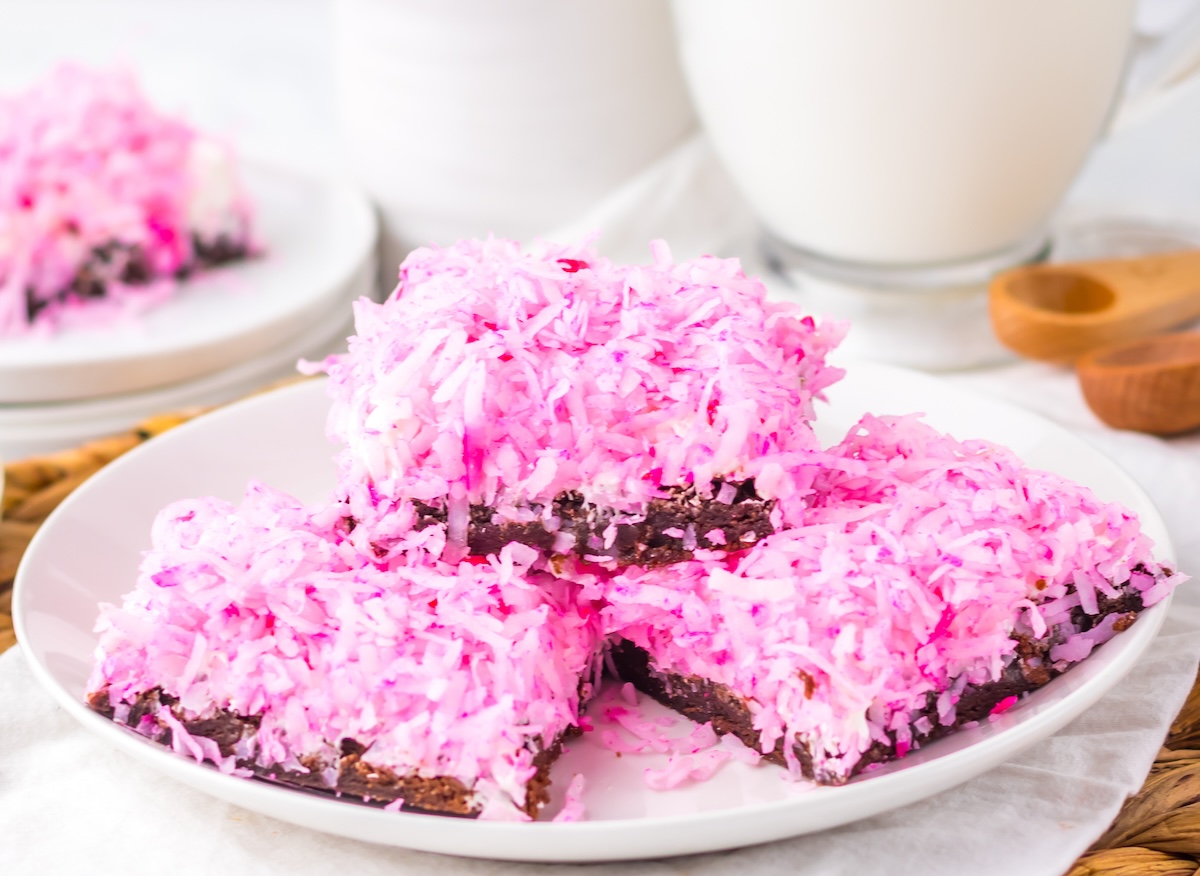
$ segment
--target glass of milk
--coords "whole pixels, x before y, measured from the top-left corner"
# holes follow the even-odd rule
[[[1051,219],[1092,148],[1114,119],[1133,57],[1135,0],[742,0],[675,0],[673,8],[684,70],[699,116],[718,156],[762,222],[769,258],[799,288],[812,290],[825,309],[865,321],[874,312],[896,350],[874,337],[867,352],[918,366],[951,367],[988,353],[977,341],[989,342],[981,288],[997,270],[1037,258],[1046,252]],[[1141,69],[1156,82],[1143,83],[1142,106],[1195,57],[1198,37],[1195,26]],[[958,316],[976,325],[976,337],[962,336],[964,351],[939,353],[922,334],[921,323],[966,307]],[[893,292],[929,292],[907,325]],[[954,325],[931,328],[944,336]]]

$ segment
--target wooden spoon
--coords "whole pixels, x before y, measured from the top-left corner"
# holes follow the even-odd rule
[[[1200,428],[1200,332],[1164,335],[1119,343],[1084,355],[1075,365],[1085,399],[1097,416],[1109,426],[1161,435],[1172,435]]]
[[[997,274],[990,285],[989,306],[993,328],[1001,342],[1021,355],[1037,359],[1070,363],[1090,350],[1126,340],[1148,336],[1200,318],[1200,251],[1185,252],[1100,261],[1031,265]]]

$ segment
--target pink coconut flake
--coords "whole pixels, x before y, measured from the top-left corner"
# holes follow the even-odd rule
[[[619,689],[620,697],[626,704],[632,707],[636,707],[640,701],[639,693],[633,684],[628,682],[621,685]]]
[[[669,757],[663,767],[645,769],[643,777],[647,787],[657,791],[670,790],[690,782],[700,782],[708,780],[727,762],[734,760],[752,765],[758,764],[759,755],[749,750],[732,736],[718,737],[710,722],[695,727],[692,732],[684,736],[675,736],[650,730],[654,725],[648,721],[621,722],[627,729],[632,726],[641,732],[641,743],[634,746],[624,746],[618,743],[614,749],[623,753],[666,753]]]
[[[599,730],[599,740],[606,749],[619,755],[646,752],[649,748],[646,742],[638,738],[628,739],[614,729],[608,728]]]
[[[582,799],[585,786],[585,778],[583,774],[577,773],[572,776],[566,791],[563,806],[551,821],[559,823],[565,823],[581,821],[586,818],[586,810]]]
[[[612,729],[602,730],[601,739],[609,750],[627,752],[668,752],[674,748],[675,739],[664,730],[675,723],[673,719],[667,718],[654,720],[646,718],[639,708],[630,709],[619,706],[610,706],[602,710],[605,723],[618,726],[629,734],[634,742],[625,742],[620,735]]]
[[[736,736],[730,733],[720,737],[716,746],[722,751],[728,753],[732,760],[751,766],[758,766],[762,759],[762,754],[748,747]]]
[[[1002,699],[990,710],[989,714],[994,716],[1009,710],[1018,702],[1018,696],[1012,695]]]
[[[47,335],[61,328],[114,322],[144,311],[172,295],[178,275],[228,257],[212,253],[254,249],[249,238],[251,208],[234,174],[229,149],[182,122],[156,111],[141,93],[133,76],[125,72],[95,72],[66,64],[24,93],[0,97],[0,336]]]
[[[762,283],[746,276],[736,261],[706,257],[674,265],[664,243],[653,245],[653,265],[615,265],[586,245],[564,246],[541,242],[525,249],[512,240],[488,239],[413,251],[401,266],[399,286],[382,306],[361,300],[356,306],[356,332],[345,355],[325,360],[332,400],[327,432],[345,448],[338,456],[341,483],[356,521],[367,524],[394,512],[400,498],[441,499],[453,514],[460,505],[487,505],[508,520],[523,506],[546,506],[560,494],[577,490],[587,502],[635,514],[667,487],[710,484],[718,477],[740,482],[819,447],[811,428],[814,402],[842,373],[824,362],[843,330],[801,317],[793,305],[769,301]],[[462,545],[461,510],[450,524],[449,542]],[[372,483],[370,498],[352,487]]]
[[[719,738],[710,721],[696,726],[689,735],[679,740],[677,744],[677,749],[690,753],[696,753],[714,746],[718,743]]]
[[[660,769],[647,768],[644,773],[644,781],[651,790],[661,791],[671,790],[689,782],[702,782],[711,778],[732,757],[729,753],[714,748],[700,753],[671,755],[666,766]]]

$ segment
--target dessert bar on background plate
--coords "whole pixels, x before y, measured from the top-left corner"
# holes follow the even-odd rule
[[[148,101],[132,71],[93,69],[65,62],[22,92],[0,95],[0,152],[4,166],[0,189],[0,336],[47,335],[67,325],[101,325],[153,308],[171,296],[182,278],[254,255],[253,206],[247,198],[231,147]]]
[[[195,275],[182,283],[168,301],[127,323],[89,328],[66,328],[52,335],[6,338],[0,346],[0,405],[73,400],[133,392],[177,383],[229,368],[292,341],[353,293],[364,269],[374,265],[377,222],[372,208],[358,189],[347,182],[292,169],[269,160],[248,159],[241,162],[242,175],[255,208],[256,239],[262,250],[261,256]]]
[[[1135,625],[1067,673],[985,725],[950,736],[842,787],[813,788],[779,781],[779,771],[729,763],[709,781],[657,792],[632,779],[653,762],[633,754],[617,760],[612,752],[584,737],[555,766],[555,787],[562,788],[578,770],[589,775],[583,799],[589,821],[575,824],[494,824],[389,812],[235,778],[175,755],[91,713],[81,701],[97,637],[92,631],[98,601],[115,602],[135,578],[137,560],[156,512],[174,498],[211,494],[236,502],[248,480],[260,479],[309,501],[321,499],[333,485],[333,469],[321,428],[328,406],[320,380],[243,402],[179,428],[109,466],[67,501],[36,537],[17,576],[14,619],[35,673],[64,707],[102,737],[171,775],[244,806],[317,829],[383,843],[455,854],[530,860],[608,860],[707,851],[781,838],[856,820],[937,793],[994,766],[1064,725],[1118,682],[1152,639],[1167,610],[1164,603],[1144,613]],[[1146,495],[1111,462],[1066,431],[1024,410],[959,392],[927,376],[856,362],[843,382],[828,390],[829,406],[818,414],[818,431],[833,441],[864,412],[926,410],[930,424],[958,435],[979,435],[1011,447],[1031,466],[1052,470],[1093,488],[1104,501],[1120,501],[1140,517],[1160,556],[1172,554],[1164,527]]]

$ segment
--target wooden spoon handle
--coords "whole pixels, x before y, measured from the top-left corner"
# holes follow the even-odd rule
[[[1170,329],[1200,318],[1200,252],[1190,251],[1139,258],[1026,266],[1001,273],[990,284],[989,308],[994,329],[1002,343],[1020,354],[1037,359],[1071,362],[1089,350]]]

